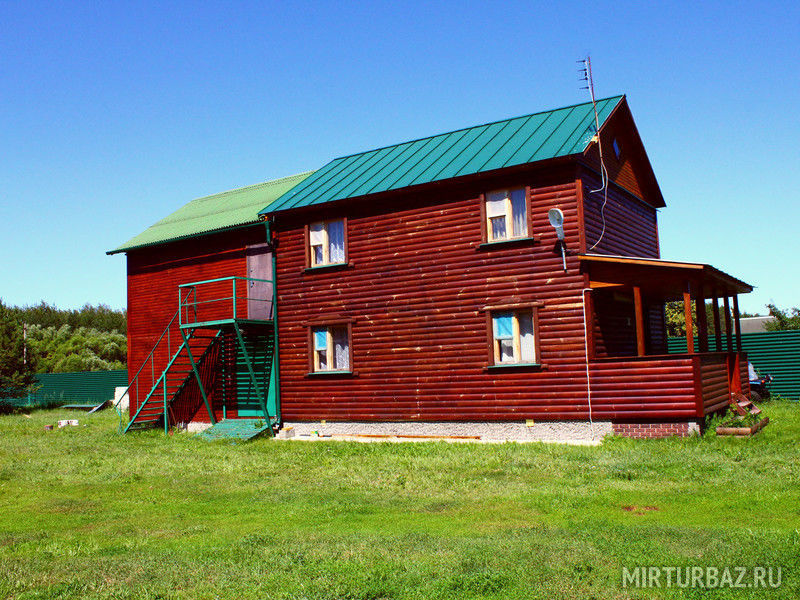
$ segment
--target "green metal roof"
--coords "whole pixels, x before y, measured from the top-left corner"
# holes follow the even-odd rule
[[[315,172],[308,172],[248,186],[193,200],[179,209],[120,246],[106,253],[113,254],[143,247],[154,245],[233,227],[258,222],[258,212]]]
[[[478,173],[580,153],[586,149],[595,132],[594,113],[590,102],[468,128],[335,159],[263,209],[260,214],[271,213]],[[597,101],[599,121],[601,126],[625,96],[617,96]]]

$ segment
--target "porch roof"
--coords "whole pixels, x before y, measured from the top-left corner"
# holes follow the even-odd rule
[[[590,288],[600,288],[627,285],[638,285],[647,293],[661,295],[664,299],[679,298],[687,289],[687,283],[691,284],[693,295],[702,289],[704,298],[731,296],[742,293],[748,293],[754,290],[752,286],[708,264],[671,261],[661,259],[589,254],[583,254],[578,257],[590,276]]]

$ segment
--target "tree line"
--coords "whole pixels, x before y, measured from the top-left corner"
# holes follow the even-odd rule
[[[18,322],[30,325],[36,325],[46,328],[52,327],[59,329],[66,325],[73,329],[84,328],[107,332],[127,333],[127,312],[123,310],[115,310],[104,304],[97,305],[85,304],[81,309],[60,309],[43,301],[37,305],[20,307],[8,307],[8,311]]]
[[[126,368],[127,356],[126,311],[113,309],[103,304],[95,306],[88,304],[79,309],[64,310],[43,302],[37,305],[21,307],[8,307],[0,300],[0,397],[12,398],[25,394],[35,386],[35,374],[42,373],[113,370]]]

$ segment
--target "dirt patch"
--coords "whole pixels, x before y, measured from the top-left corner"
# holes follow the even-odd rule
[[[638,515],[643,515],[650,511],[658,511],[661,509],[659,507],[651,505],[646,506],[626,505],[622,505],[622,510]]]

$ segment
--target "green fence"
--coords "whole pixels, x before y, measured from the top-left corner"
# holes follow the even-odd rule
[[[761,374],[769,374],[773,376],[774,380],[770,387],[771,393],[794,399],[800,398],[800,330],[753,333],[742,334],[742,350],[748,354],[748,358]],[[676,337],[668,339],[668,350],[672,353],[686,352],[686,337]],[[714,350],[714,336],[709,336],[709,349]],[[725,344],[725,337],[723,336],[723,347]],[[697,345],[697,337],[694,344]]]
[[[91,371],[67,373],[49,373],[36,375],[39,388],[27,397],[3,400],[17,406],[53,406],[67,404],[98,404],[105,400],[113,400],[115,387],[128,385],[128,379],[127,370],[115,370],[113,371]]]

